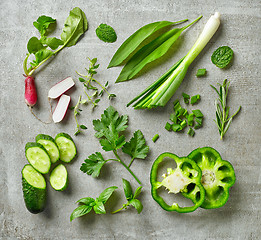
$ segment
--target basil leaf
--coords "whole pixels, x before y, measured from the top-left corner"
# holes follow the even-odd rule
[[[135,192],[133,197],[134,199],[138,197],[141,192],[142,188],[142,186],[141,186],[137,188]]]
[[[92,208],[92,207],[86,205],[82,205],[80,206],[73,211],[70,217],[70,221],[74,220],[76,218],[84,215],[90,212]]]
[[[106,189],[102,192],[98,198],[98,201],[103,203],[104,205],[110,197],[114,191],[114,190],[118,188],[119,187],[113,186],[111,187],[110,187]]]
[[[131,186],[129,182],[130,181],[125,180],[127,179],[122,179],[123,183],[124,192],[127,200],[129,200],[133,198],[133,194]]]
[[[68,47],[75,45],[82,34],[86,31],[88,26],[87,24],[87,20],[85,15],[80,8],[77,7],[72,10],[71,10],[69,15],[65,22],[62,34],[61,35],[61,39],[64,43],[65,46]]]
[[[45,48],[41,42],[37,37],[33,37],[29,39],[27,46],[28,51],[30,54],[34,54],[40,50]]]
[[[96,205],[93,206],[93,208],[96,214],[106,214],[105,208],[103,203],[98,201],[97,200]]]
[[[143,207],[142,203],[137,199],[133,199],[129,201],[130,204],[134,207],[135,207],[139,214],[142,210],[143,208]]]
[[[108,68],[118,66],[132,54],[144,40],[151,36],[152,34],[165,27],[178,23],[186,21],[188,19],[176,22],[162,21],[161,21],[148,24],[142,27],[133,34],[126,40],[124,42],[115,53],[110,62]]]
[[[95,201],[93,198],[87,197],[86,198],[82,198],[77,201],[77,203],[82,203],[86,205],[91,205],[89,204]]]

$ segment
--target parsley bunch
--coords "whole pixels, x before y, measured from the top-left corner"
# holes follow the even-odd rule
[[[141,131],[138,129],[128,143],[122,132],[128,127],[128,116],[124,115],[120,116],[118,112],[110,105],[104,112],[101,116],[101,119],[93,120],[94,131],[96,131],[95,136],[98,138],[103,150],[107,152],[112,151],[116,158],[114,159],[109,159],[105,160],[100,152],[97,152],[89,156],[81,166],[80,170],[94,177],[98,177],[103,166],[103,165],[109,161],[113,161],[118,162],[124,166],[135,179],[139,184],[141,184],[140,180],[135,175],[130,168],[131,163],[136,159],[145,159],[148,153],[149,148],[146,144],[144,137]],[[123,162],[118,153],[120,149],[131,157],[131,160],[128,166]]]

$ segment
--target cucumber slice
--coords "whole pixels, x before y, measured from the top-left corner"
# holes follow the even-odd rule
[[[46,150],[47,151],[49,156],[51,160],[51,163],[54,163],[58,161],[60,157],[60,155],[58,147],[54,140],[51,136],[43,134],[40,134],[36,136],[36,142],[41,144]]]
[[[66,189],[68,185],[68,176],[67,171],[64,165],[63,164],[59,164],[58,166],[54,168],[50,175],[50,183],[53,188],[58,191],[62,191]]]
[[[25,165],[22,171],[22,182],[23,192],[25,204],[27,208],[30,212],[35,214],[43,211],[45,207],[46,203],[46,182],[43,176],[32,167],[32,166],[28,164],[26,165]]]
[[[43,174],[45,174],[49,172],[51,164],[51,161],[49,156],[47,152],[43,146],[40,143],[30,142],[26,144],[25,149],[25,154],[27,159],[32,166],[38,171]]]
[[[60,133],[55,137],[55,141],[59,149],[60,153],[60,160],[64,162],[68,163],[72,161],[76,155],[76,147],[73,140],[68,134],[64,133]]]

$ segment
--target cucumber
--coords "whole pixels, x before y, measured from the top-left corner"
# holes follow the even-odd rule
[[[46,182],[43,176],[32,167],[32,166],[28,164],[26,165],[25,165],[22,171],[22,185],[25,204],[27,208],[30,212],[35,214],[43,211],[45,207],[46,203]]]
[[[46,150],[47,151],[49,156],[51,160],[51,163],[54,163],[58,161],[60,157],[60,155],[58,147],[54,140],[51,136],[43,134],[38,134],[36,137],[36,142],[41,144]]]
[[[50,183],[53,188],[57,191],[62,191],[66,189],[68,185],[68,176],[67,171],[64,165],[63,164],[59,164],[58,166],[54,168],[50,175]]]
[[[51,165],[51,161],[47,151],[45,149],[40,143],[32,142],[30,142],[26,144],[25,149],[25,154],[28,161],[36,170],[43,174],[45,174],[49,172]]]
[[[72,161],[76,155],[76,147],[73,140],[68,134],[64,133],[60,133],[55,137],[55,141],[59,149],[60,153],[60,160],[64,162],[68,163]]]

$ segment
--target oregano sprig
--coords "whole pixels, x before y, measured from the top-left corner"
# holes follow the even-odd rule
[[[227,105],[227,99],[229,86],[230,82],[225,79],[222,85],[218,83],[217,84],[219,87],[219,92],[217,88],[212,85],[210,85],[216,92],[218,94],[219,98],[215,100],[216,114],[216,120],[214,120],[218,128],[220,135],[221,140],[222,140],[230,125],[232,121],[233,117],[237,115],[241,108],[241,106],[240,105],[238,109],[230,118],[229,115],[229,109],[230,109]]]

